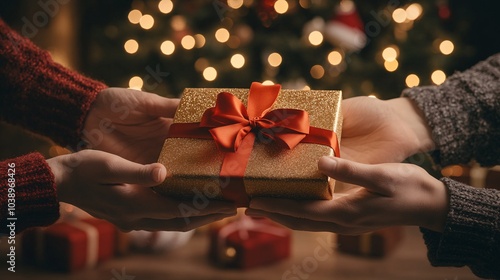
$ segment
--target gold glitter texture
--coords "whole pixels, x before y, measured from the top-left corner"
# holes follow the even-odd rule
[[[316,144],[300,143],[292,150],[280,147],[274,143],[262,143],[256,140],[245,172],[244,181],[246,192],[252,197],[260,196],[299,199],[332,199],[334,181],[318,171],[317,164],[320,157],[326,155],[333,155],[333,149],[325,146]],[[218,178],[224,154],[218,150],[213,140],[182,138],[168,138],[165,142],[158,161],[167,167],[167,179],[160,185],[153,189],[159,193],[170,196],[189,198],[201,193],[210,198],[221,199],[220,184]],[[282,89],[272,109],[285,108],[304,110],[308,112],[311,126],[332,130],[336,133],[339,140],[341,136],[342,117],[341,112],[341,92],[324,90],[290,90]],[[249,89],[201,88],[186,88],[183,94],[174,119],[175,123],[199,122],[205,110],[214,106],[218,94],[225,91],[233,94],[237,97],[246,105]]]

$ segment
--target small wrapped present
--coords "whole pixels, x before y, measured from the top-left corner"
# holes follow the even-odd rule
[[[23,235],[23,260],[29,264],[34,264],[52,270],[63,272],[71,272],[87,268],[91,268],[101,262],[111,258],[114,254],[114,250],[116,229],[113,225],[103,220],[99,220],[90,218],[81,220],[66,220],[52,225],[46,228],[39,228],[26,231]]]
[[[291,240],[292,231],[264,218],[253,218],[246,216],[242,216],[236,220],[224,225],[216,224],[212,225],[209,231],[210,239],[209,257],[212,262],[219,267],[230,268],[248,269],[259,266],[271,264],[287,258],[290,254]]]
[[[337,234],[337,250],[344,253],[368,257],[384,257],[395,249],[399,244],[403,236],[403,227],[391,227],[383,229],[359,235],[347,235]]]
[[[250,89],[228,89],[206,88],[185,90],[161,152],[158,161],[167,167],[167,179],[160,185],[153,188],[156,192],[167,195],[188,198],[202,194],[209,198],[235,201],[238,206],[247,206],[250,197],[260,196],[299,199],[331,199],[334,181],[318,171],[317,162],[321,156],[330,155],[339,156],[339,143],[342,120],[341,109],[341,92],[322,90],[282,90],[279,85],[266,86],[253,82]]]

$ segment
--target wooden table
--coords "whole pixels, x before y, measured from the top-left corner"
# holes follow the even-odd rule
[[[6,262],[5,239],[2,242],[0,279],[9,280],[24,280],[28,279],[55,280],[61,279],[76,280],[86,280],[95,279],[112,280],[201,279],[209,280],[240,279],[274,279],[293,280],[316,279],[424,279],[454,280],[477,279],[468,268],[435,268],[430,265],[426,257],[426,249],[418,229],[414,227],[408,227],[401,245],[391,254],[387,257],[382,259],[370,259],[346,255],[333,251],[326,258],[323,254],[320,259],[314,257],[315,247],[322,246],[318,239],[327,240],[335,240],[331,234],[323,233],[294,232],[293,239],[292,256],[288,259],[277,264],[246,271],[230,270],[223,270],[212,267],[207,260],[208,237],[202,233],[196,233],[189,243],[173,252],[156,255],[140,255],[136,254],[113,259],[102,264],[95,269],[83,271],[72,274],[61,274],[46,272],[18,264],[16,273],[7,272]],[[292,270],[294,266],[302,267],[304,262],[307,266],[301,269],[301,274],[293,274]]]

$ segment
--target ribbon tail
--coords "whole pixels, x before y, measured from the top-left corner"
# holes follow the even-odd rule
[[[340,148],[338,138],[335,132],[332,131],[311,126],[310,129],[310,133],[300,142],[305,143],[318,144],[328,146],[332,148],[336,157],[340,157]]]
[[[248,207],[250,200],[245,188],[243,179],[250,155],[252,151],[255,140],[255,135],[251,133],[244,138],[236,152],[230,153],[225,153],[225,154],[221,168],[219,179],[222,195],[225,199],[235,202],[237,207]]]

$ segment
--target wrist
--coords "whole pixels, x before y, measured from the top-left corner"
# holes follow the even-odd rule
[[[424,203],[425,207],[425,210],[421,212],[424,213],[423,218],[418,224],[421,227],[429,229],[438,232],[443,232],[445,226],[446,220],[449,210],[449,197],[447,189],[443,182],[431,176],[425,181],[424,189],[427,190],[428,197]]]
[[[412,133],[409,137],[408,142],[408,156],[421,152],[427,152],[435,149],[435,144],[432,138],[431,130],[427,123],[427,122],[423,113],[414,103],[410,98],[402,97],[393,99],[386,101],[396,114]]]
[[[65,171],[65,167],[63,163],[63,159],[64,155],[60,156],[59,156],[51,158],[47,160],[47,164],[48,164],[54,177],[54,181],[56,186],[57,192],[58,200],[64,202],[66,201],[65,174],[64,169]]]

